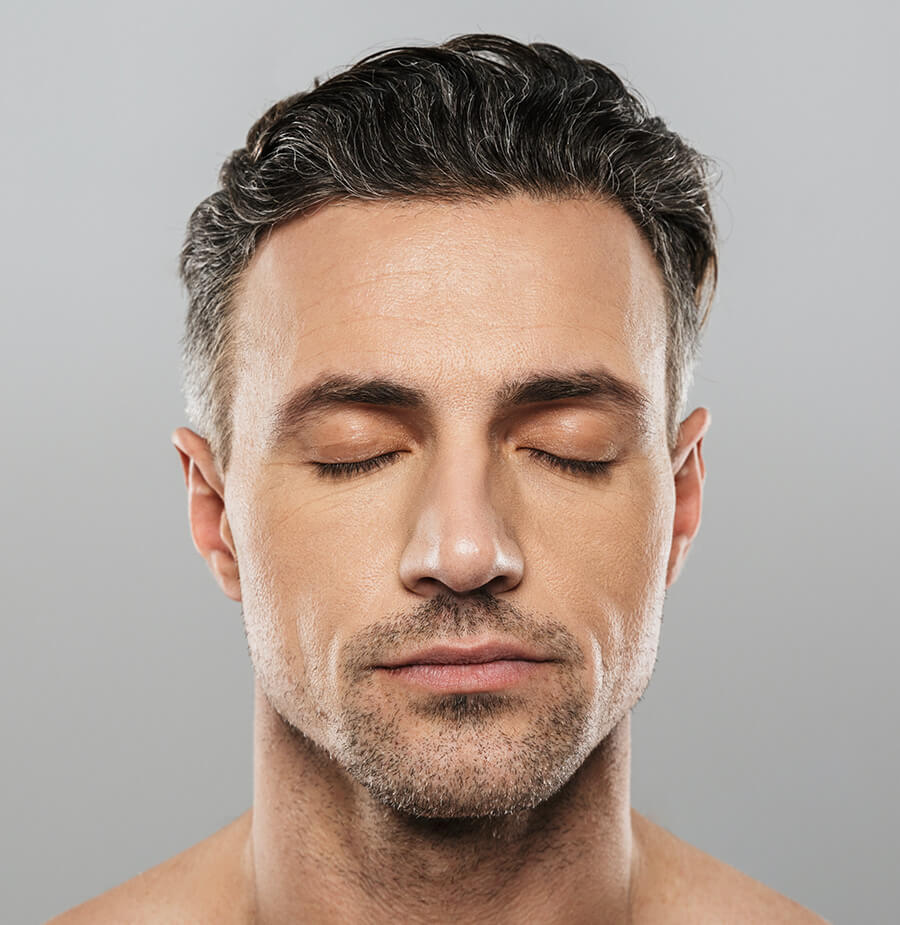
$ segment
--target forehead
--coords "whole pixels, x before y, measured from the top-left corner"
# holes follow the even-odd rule
[[[664,403],[666,321],[663,283],[656,260],[632,221],[618,206],[597,200],[552,201],[518,197],[498,201],[349,203],[332,205],[276,228],[257,251],[244,276],[236,310],[234,423],[236,436],[298,386],[326,374],[368,374],[404,379],[432,392],[434,401],[456,409],[472,408],[495,393],[498,383],[543,368],[604,368],[645,391],[660,408]]]

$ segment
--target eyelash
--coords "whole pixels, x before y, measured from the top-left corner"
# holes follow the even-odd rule
[[[373,471],[391,463],[400,455],[400,451],[394,451],[382,455],[359,461],[332,463],[313,463],[319,475],[325,478],[345,478],[365,472]]]
[[[570,459],[556,456],[543,451],[531,448],[528,452],[532,457],[548,464],[553,467],[572,474],[592,476],[599,476],[607,473],[613,463],[613,460],[597,461]]]
[[[360,461],[332,463],[313,463],[319,477],[336,479],[345,478],[379,469],[391,463],[400,455],[400,451],[395,451]],[[530,447],[529,453],[532,457],[562,471],[577,475],[596,476],[605,475],[613,464],[613,460],[601,461],[577,460],[560,457]]]

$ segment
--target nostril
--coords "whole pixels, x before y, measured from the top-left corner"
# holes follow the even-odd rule
[[[515,586],[521,579],[521,577],[516,578],[511,575],[499,575],[489,581],[478,589],[493,596],[499,594],[508,590]]]

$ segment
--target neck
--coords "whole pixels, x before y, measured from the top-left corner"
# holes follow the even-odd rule
[[[400,814],[376,801],[323,751],[288,729],[257,686],[254,733],[254,803],[247,851],[252,860],[257,925],[281,925],[295,921],[328,922],[522,922],[525,909],[529,923],[629,922],[629,895],[635,861],[630,812],[630,714],[625,716],[559,792],[532,810],[493,819],[423,819]]]

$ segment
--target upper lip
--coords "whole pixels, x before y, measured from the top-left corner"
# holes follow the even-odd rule
[[[376,667],[392,668],[416,664],[476,664],[499,660],[553,661],[550,656],[520,642],[500,641],[488,641],[476,643],[443,643],[416,650],[381,663]]]

